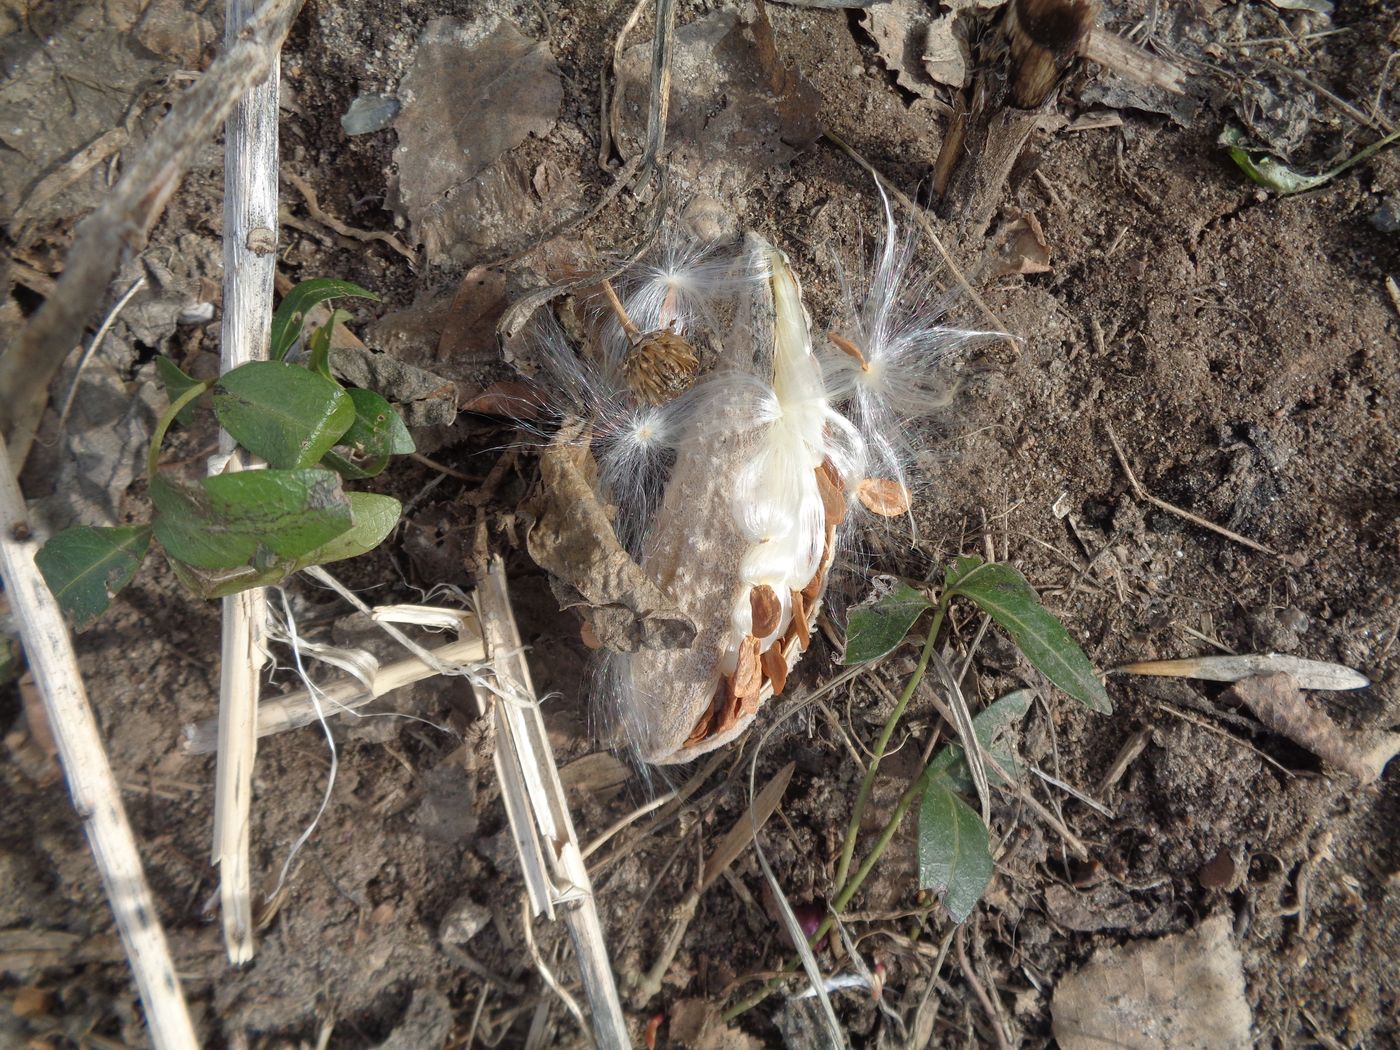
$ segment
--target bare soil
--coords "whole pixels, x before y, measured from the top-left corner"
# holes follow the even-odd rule
[[[1312,115],[1290,158],[1314,171],[1380,136],[1396,111],[1400,16],[1389,3],[1342,0],[1329,20],[1256,3],[1170,7],[1127,0],[1100,20],[1188,59],[1196,108],[1183,116],[1088,100],[1103,74],[1076,73],[1008,186],[1003,204],[1036,213],[1052,251],[1050,272],[996,279],[981,294],[1019,345],[995,344],[967,363],[960,399],[929,439],[931,484],[918,509],[918,544],[876,535],[852,558],[843,600],[859,600],[869,570],[935,580],[953,555],[993,549],[1025,574],[1099,667],[1218,651],[1286,653],[1350,665],[1372,679],[1367,691],[1311,696],[1346,727],[1390,728],[1400,719],[1400,304],[1385,288],[1400,272],[1400,235],[1377,214],[1400,207],[1400,153],[1386,152],[1319,189],[1282,199],[1248,182],[1214,140],[1225,123],[1268,109],[1242,100],[1264,67],[1244,61],[1239,41],[1332,32],[1267,51],[1376,123],[1368,128],[1297,78],[1267,67],[1280,98]],[[339,768],[329,802],[244,970],[229,968],[218,935],[216,874],[209,864],[213,758],[184,753],[182,728],[217,711],[218,607],[189,598],[155,558],[79,645],[82,666],[206,1046],[339,1048],[579,1045],[580,1031],[539,977],[522,940],[520,870],[464,685],[416,688],[386,707],[416,716],[335,723]],[[1364,788],[1222,701],[1223,685],[1111,675],[1112,717],[1093,715],[1046,686],[1021,731],[1021,754],[1098,805],[1038,781],[1034,795],[1091,848],[1092,863],[1072,862],[1057,833],[1012,799],[993,808],[999,874],[966,933],[973,964],[1021,1046],[1052,1046],[1050,1002],[1057,980],[1106,945],[1190,929],[1212,913],[1232,917],[1259,1047],[1400,1046],[1400,793],[1394,773]],[[336,235],[285,186],[284,273],[352,279],[383,294],[352,326],[369,344],[455,378],[464,396],[515,374],[454,298],[473,264],[500,264],[560,219],[541,200],[596,201],[615,177],[599,166],[599,82],[630,4],[553,1],[307,3],[284,54],[283,161],[344,224],[414,238],[392,210],[399,176],[394,128],[348,138],[339,120],[357,94],[396,91],[430,20],[498,15],[553,52],[564,94],[557,123],[510,151],[535,178],[532,210],[447,259],[414,267],[384,244]],[[9,685],[0,694],[8,757],[0,763],[0,1004],[35,986],[51,998],[28,1019],[0,1013],[0,1045],[147,1046],[138,1006],[79,824]],[[376,601],[411,600],[438,582],[471,587],[468,554],[479,522],[504,554],[560,766],[591,754],[585,647],[524,550],[512,513],[535,479],[527,448],[482,486],[407,461],[376,483],[410,506],[392,543],[341,573]],[[939,99],[902,88],[855,12],[772,3],[767,9],[779,62],[816,89],[819,120],[912,196],[927,182],[947,118]],[[616,971],[625,978],[649,967],[704,854],[745,811],[749,755],[786,708],[775,702],[668,820],[632,824],[590,860]],[[819,319],[836,299],[834,253],[850,264],[881,220],[869,176],[821,138],[772,161],[685,175],[688,191],[720,198],[737,226],[761,229],[794,258]],[[766,857],[793,903],[824,902],[860,776],[848,741],[873,741],[890,702],[867,683],[783,722],[758,754],[758,781],[796,761],[782,811],[765,832]],[[988,1019],[951,956],[933,971],[946,920],[931,912],[914,940],[913,829],[908,827],[856,902],[852,934],[869,964],[884,965],[884,1003],[909,1019],[932,980],[938,1010],[928,1046],[992,1045]],[[664,1046],[681,1002],[737,1002],[788,957],[788,943],[752,852],[705,895],[659,998],[632,1014],[636,1035],[659,1012]],[[267,890],[319,807],[330,764],[325,736],[315,727],[263,741],[255,777],[254,869]],[[212,53],[218,5],[168,2],[180,48],[115,6],[71,2],[59,14],[26,8],[8,19],[10,58],[90,19],[156,70],[201,69]],[[213,144],[173,201],[147,250],[187,301],[216,299],[222,176]],[[217,367],[217,323],[164,328],[156,346],[119,324],[118,388],[134,399],[158,350],[201,375]],[[521,437],[502,419],[466,412],[422,441],[435,459],[480,480]],[[626,195],[540,252],[506,264],[513,273],[628,247],[646,210]],[[587,843],[666,785],[639,778],[573,793],[579,837]],[[27,268],[55,274],[84,200],[79,194],[6,242]],[[1038,679],[995,630],[977,648],[965,691],[983,702]],[[881,769],[872,829],[907,781],[938,715],[922,697],[910,713],[911,741]],[[1108,436],[1111,427],[1149,493],[1280,553],[1259,553],[1144,502],[1133,492]],[[889,1021],[863,991],[835,997],[853,1046],[890,1045]],[[323,593],[293,587],[303,632],[364,638]],[[783,1045],[777,996],[734,1022],[756,1045]],[[580,992],[566,936],[539,922],[539,948],[566,985]],[[65,451],[38,446],[24,478],[35,498],[53,489]],[[788,689],[794,697],[838,670],[830,645],[820,640]],[[142,517],[143,483],[112,492],[118,517]],[[1146,744],[1112,785],[1102,785],[1122,747],[1141,732]],[[896,691],[914,659],[902,649],[876,675]],[[437,358],[442,328],[470,331],[454,362]],[[953,646],[966,653],[978,619],[960,609]],[[680,4],[682,28],[730,5]],[[42,300],[33,277],[12,294],[22,314]],[[462,924],[477,911],[490,920],[468,938]],[[984,323],[964,298],[954,319]],[[649,15],[628,40],[647,48]],[[180,453],[206,452],[195,434]]]

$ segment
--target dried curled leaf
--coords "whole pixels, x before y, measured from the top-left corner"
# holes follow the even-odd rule
[[[908,512],[912,502],[912,497],[908,488],[897,480],[887,479],[865,478],[857,485],[857,497],[863,506],[871,512],[884,517],[897,517]]]
[[[540,456],[542,487],[520,510],[529,521],[526,543],[532,558],[551,575],[551,584],[562,608],[584,607],[595,638],[600,647],[623,652],[687,647],[695,640],[696,626],[628,555],[616,538],[607,510],[599,499],[593,483],[596,473],[583,424],[576,423],[563,427]]]
[[[1282,672],[1240,680],[1229,691],[1247,707],[1270,729],[1302,746],[1329,764],[1357,777],[1362,784],[1371,784],[1379,778],[1386,765],[1400,750],[1400,734],[1379,732],[1351,731],[1339,726],[1323,712],[1309,704],[1292,675]]]

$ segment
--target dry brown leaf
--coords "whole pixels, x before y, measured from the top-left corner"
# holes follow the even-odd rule
[[[541,397],[538,391],[528,384],[516,381],[502,381],[461,399],[458,406],[461,411],[526,420],[538,419],[540,413]]]
[[[1051,250],[1038,220],[1032,212],[1019,212],[1015,220],[1004,226],[993,235],[992,242],[995,246],[995,254],[988,264],[988,273],[991,278],[1014,274],[1031,274],[1049,272]]]
[[[871,512],[884,517],[896,517],[907,513],[911,505],[912,496],[908,488],[898,481],[893,479],[865,478],[857,485],[857,497],[863,506]]]
[[[754,635],[760,637],[767,637],[775,631],[780,623],[782,610],[778,596],[771,586],[761,583],[750,591],[751,616],[752,620],[751,630]]]
[[[533,171],[509,152],[531,136],[546,136],[558,118],[563,95],[561,73],[547,44],[530,39],[504,18],[485,16],[471,21],[442,17],[430,22],[421,35],[399,93],[405,105],[395,123],[399,180],[396,204],[411,222],[415,237],[424,244],[428,263],[471,260],[483,236],[505,238],[535,225],[544,209],[534,196]]]
[[[1052,1002],[1053,1033],[1062,1050],[1105,1050],[1108,1046],[1130,1050],[1246,1050],[1253,1046],[1250,1010],[1246,996],[1241,954],[1232,940],[1230,916],[1222,914],[1205,921],[1196,930],[1151,941],[1137,941],[1098,952],[1088,964],[1059,980]]]
[[[717,1006],[703,999],[687,999],[678,1003],[671,1009],[668,1030],[669,1042],[688,1050],[760,1050],[762,1043],[738,1029],[726,1025],[722,1020]]]
[[[586,607],[598,643],[604,648],[620,652],[687,647],[695,640],[696,626],[627,554],[616,538],[607,508],[600,502],[594,485],[596,471],[582,423],[564,426],[540,456],[542,488],[521,507],[521,514],[530,522],[526,537],[527,549],[536,562],[551,574],[551,585],[563,608]]]
[[[1362,784],[1371,784],[1379,778],[1386,765],[1400,750],[1400,734],[1376,731],[1352,731],[1340,727],[1323,712],[1309,704],[1292,675],[1282,672],[1244,679],[1235,684],[1229,692],[1253,712],[1267,727],[1312,752],[1325,762],[1357,777]]]

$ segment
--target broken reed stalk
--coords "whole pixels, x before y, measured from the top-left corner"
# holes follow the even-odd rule
[[[243,95],[230,113],[226,128],[221,373],[267,356],[274,286],[278,220],[278,92],[280,59],[272,55],[266,78]],[[219,725],[212,860],[219,866],[222,923],[227,954],[233,965],[248,963],[254,955],[250,833],[252,772],[256,753],[259,674],[264,661],[265,589],[256,588],[223,598]],[[232,48],[257,12],[253,0],[228,0],[225,41]],[[255,467],[227,434],[221,433],[221,451],[231,454],[226,470],[240,470]]]
[[[440,674],[440,670],[415,656],[382,667],[371,677],[368,685],[354,678],[347,678],[319,689],[315,698],[305,689],[259,702],[257,713],[257,735],[259,739],[316,723],[323,717],[331,719],[342,713],[351,713],[392,691]],[[431,654],[440,664],[453,665],[479,662],[484,659],[484,649],[478,633],[431,650]],[[186,750],[192,754],[206,754],[216,751],[218,719],[188,725],[185,730]]]
[[[101,735],[88,700],[61,611],[33,561],[38,545],[31,537],[23,497],[16,482],[5,441],[0,436],[0,567],[6,596],[18,622],[26,656],[37,682],[75,807],[82,820],[144,1008],[151,1041],[156,1050],[194,1050],[199,1046],[135,841],[121,801],[120,790],[104,751]]]
[[[80,344],[84,328],[95,313],[125,253],[140,250],[197,151],[212,138],[239,98],[267,76],[303,0],[264,0],[190,89],[180,95],[142,150],[127,162],[122,178],[93,213],[79,223],[58,285],[23,331],[15,345],[0,358],[0,426],[12,446],[14,461],[22,466],[46,404],[50,382],[69,353]]]
[[[481,717],[493,720],[495,735],[494,762],[510,826],[522,864],[530,909],[554,919],[559,911],[570,932],[592,1016],[594,1043],[603,1050],[628,1049],[631,1045],[592,890],[532,683],[510,601],[502,559],[494,554],[475,596],[482,637],[492,666],[494,681],[471,679]]]

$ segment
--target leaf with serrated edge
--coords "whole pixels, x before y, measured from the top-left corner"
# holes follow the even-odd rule
[[[269,357],[274,361],[281,361],[295,343],[305,323],[307,313],[318,304],[337,297],[349,296],[379,301],[379,296],[351,282],[327,278],[318,278],[299,283],[282,300],[273,317],[270,334]]]
[[[331,471],[311,468],[298,470],[249,470],[202,479],[197,485],[181,484],[159,476],[151,482],[151,499],[159,514],[154,523],[155,534],[170,557],[204,569],[234,568],[256,562],[255,568],[267,567],[276,557],[297,558],[327,543],[353,526],[351,506],[341,489],[339,477]]]
[[[933,892],[944,891],[943,904],[955,922],[962,922],[969,916],[980,900],[995,870],[989,847],[989,833],[977,813],[952,791],[944,779],[935,777],[928,785],[921,801],[918,826],[919,885]]]
[[[887,576],[877,576],[870,598],[850,612],[844,664],[851,665],[866,662],[883,656],[899,645],[920,615],[932,606],[924,595],[907,584]]]
[[[1096,712],[1107,714],[1112,713],[1112,704],[1091,663],[1060,622],[1041,605],[1034,591],[1022,575],[1009,565],[983,562],[976,557],[962,557],[945,575],[945,594],[962,594],[970,599],[1011,634],[1013,641],[1032,664],[1058,687]]]
[[[86,526],[77,526],[56,534],[36,553],[35,561],[59,604],[75,627],[82,628],[107,609],[113,596],[131,581],[144,559],[149,547],[151,528],[145,525],[110,528]]]
[[[355,405],[340,385],[302,367],[278,362],[263,361],[247,363],[221,376],[213,391],[212,404],[220,423],[239,444],[279,470],[306,467],[318,462],[355,421]]]

